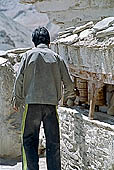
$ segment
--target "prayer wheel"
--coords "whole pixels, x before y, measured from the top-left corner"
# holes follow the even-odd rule
[[[83,103],[87,103],[88,101],[88,85],[87,80],[86,80],[79,78],[75,78],[75,87],[77,87],[79,91],[80,95],[80,102]]]
[[[105,105],[106,103],[106,99],[105,90],[105,86],[101,87],[103,88],[100,88],[97,94],[96,101],[96,105],[101,106]],[[90,90],[92,89],[88,89],[88,104],[90,101]]]
[[[96,105],[101,106],[105,105],[106,101],[105,90],[105,86],[103,86],[103,87],[99,89],[99,91],[97,95],[96,101]]]

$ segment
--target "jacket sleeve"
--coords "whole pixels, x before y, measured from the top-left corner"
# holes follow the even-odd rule
[[[69,72],[65,63],[64,60],[61,59],[60,61],[60,65],[61,79],[63,81],[64,87],[64,103],[66,103],[68,98],[75,98],[76,96],[75,89],[74,91],[75,87],[74,84],[70,76]]]
[[[24,55],[21,60],[21,61],[17,74],[16,79],[14,85],[13,93],[12,104],[16,106],[17,107],[18,107],[22,104],[23,104],[24,99],[23,96],[23,80],[24,76],[25,62],[25,53]]]

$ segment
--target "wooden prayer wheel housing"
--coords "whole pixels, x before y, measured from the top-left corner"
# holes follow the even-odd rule
[[[100,88],[96,96],[96,104],[94,105],[101,106],[102,106],[106,104],[106,93],[105,86],[104,86]],[[90,94],[91,88],[90,90],[88,86],[88,103],[90,103]]]
[[[90,102],[90,96],[91,90],[88,85],[88,81],[84,79],[82,79],[78,77],[76,78],[74,78],[75,83],[75,87],[77,87],[79,91],[80,95],[80,102],[82,103],[89,104]],[[105,105],[106,103],[106,96],[105,92],[106,94],[105,87],[106,86],[104,86],[100,88],[97,94],[96,99],[96,105],[101,106]]]
[[[96,105],[101,106],[105,105],[106,103],[106,93],[104,85],[103,87],[99,89],[96,100]]]
[[[87,80],[86,80],[79,78],[75,78],[75,87],[77,87],[79,91],[80,95],[80,102],[85,103],[89,102],[88,101],[88,85]]]

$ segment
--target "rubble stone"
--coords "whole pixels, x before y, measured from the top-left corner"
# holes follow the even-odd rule
[[[100,114],[96,115],[96,120],[92,120],[91,122],[87,116],[83,115],[89,112],[88,111],[80,108],[79,107],[75,108],[66,108],[60,107],[58,110],[60,118],[61,140],[61,149],[62,165],[62,169],[65,170],[67,169],[70,170],[76,169],[81,170],[100,170],[100,169],[104,170],[108,169],[113,170],[114,166],[114,154],[113,156],[114,150],[113,144],[114,142],[114,121],[113,117],[112,120],[105,114],[100,115]],[[106,122],[105,124],[103,121],[104,119]],[[112,122],[112,125],[109,123]],[[100,121],[98,120],[102,120],[102,122]]]

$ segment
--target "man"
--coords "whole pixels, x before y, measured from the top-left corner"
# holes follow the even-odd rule
[[[74,97],[75,93],[73,89],[74,87],[72,82],[65,64],[63,60],[56,53],[49,49],[50,40],[50,36],[48,30],[44,27],[40,27],[34,31],[32,35],[32,40],[35,46],[33,49],[26,52],[23,57],[21,63],[16,79],[14,89],[14,108],[17,112],[21,104],[25,103],[25,111],[23,115],[23,124],[22,128],[23,136],[22,138],[23,142],[23,150],[22,148],[23,156],[23,170],[39,170],[39,166],[38,164],[39,160],[38,155],[38,151],[39,133],[41,121],[43,122],[44,130],[46,138],[46,150],[47,170],[61,170],[60,151],[60,146],[59,125],[57,115],[57,111],[56,107],[58,103],[61,98],[61,82],[63,81],[64,86],[65,90],[65,103],[69,97]]]

